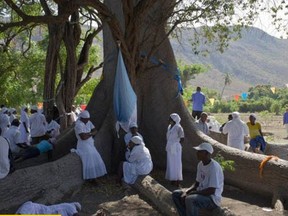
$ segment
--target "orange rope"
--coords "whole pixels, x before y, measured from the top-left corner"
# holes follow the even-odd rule
[[[271,155],[269,156],[268,156],[262,160],[259,166],[259,174],[262,179],[263,173],[263,169],[266,164],[269,160],[273,159],[277,161],[278,161],[279,157]]]

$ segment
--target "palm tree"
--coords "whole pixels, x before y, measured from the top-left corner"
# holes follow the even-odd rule
[[[222,100],[222,97],[226,86],[231,84],[232,82],[232,80],[230,74],[226,72],[223,76],[224,80],[224,85],[220,96],[220,100]]]

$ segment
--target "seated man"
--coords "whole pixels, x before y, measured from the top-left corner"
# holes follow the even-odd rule
[[[122,177],[124,178],[124,182],[128,184],[134,184],[136,180],[139,175],[145,175],[149,174],[152,170],[153,166],[150,153],[148,149],[149,148],[146,148],[144,143],[141,137],[137,136],[133,136],[135,137],[132,137],[128,145],[128,150],[126,154],[126,159],[127,161],[120,163],[118,173],[119,182],[121,182]]]
[[[47,140],[43,140],[38,143],[38,144],[31,146],[24,151],[19,158],[15,159],[15,162],[19,162],[27,159],[39,156],[39,155],[47,152],[48,154],[48,160],[52,159],[52,151],[55,147],[55,145],[49,141]]]
[[[172,193],[172,197],[175,204],[178,212],[180,216],[185,216],[183,215],[192,216],[198,216],[199,209],[214,209],[220,206],[222,195],[224,183],[224,178],[222,169],[218,162],[210,158],[213,152],[213,148],[211,144],[207,143],[203,143],[198,146],[193,148],[197,150],[197,157],[199,161],[197,168],[196,182],[189,188],[185,190],[176,190]]]
[[[53,120],[51,116],[47,116],[46,119],[47,123],[46,134],[49,138],[49,140],[52,142],[50,143],[55,143],[57,138],[60,134],[60,125],[54,120]]]
[[[20,152],[21,148],[26,148],[29,146],[25,143],[21,143],[21,138],[20,140],[21,133],[19,129],[20,122],[18,119],[14,119],[11,124],[11,127],[7,130],[4,132],[3,136],[9,140],[10,149],[14,155]]]
[[[38,214],[43,214],[47,215],[47,214],[51,215],[52,214],[66,216],[76,216],[80,215],[77,213],[81,210],[81,206],[80,203],[76,202],[68,203],[64,203],[47,206],[42,204],[34,203],[30,201],[28,201],[21,205],[19,209],[17,210],[16,214],[35,214],[40,215]]]
[[[261,124],[257,122],[256,121],[256,116],[255,114],[251,114],[249,117],[249,122],[247,122],[247,125],[249,129],[250,141],[249,143],[254,153],[260,153],[260,151],[265,152],[266,144],[261,128]]]

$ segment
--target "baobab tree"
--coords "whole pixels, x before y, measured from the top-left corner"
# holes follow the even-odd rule
[[[255,156],[250,153],[242,152],[230,148],[220,144],[195,129],[194,121],[186,108],[178,91],[178,83],[174,78],[177,68],[174,54],[169,41],[169,36],[173,32],[179,32],[184,25],[188,23],[190,28],[195,30],[194,40],[195,52],[200,39],[205,38],[207,42],[217,39],[219,51],[223,51],[231,38],[232,33],[238,32],[242,27],[253,22],[253,17],[261,7],[261,1],[217,1],[213,0],[205,1],[147,0],[125,0],[121,1],[109,0],[102,1],[94,0],[55,0],[56,5],[64,9],[55,16],[48,15],[31,19],[40,23],[60,23],[67,19],[77,10],[82,7],[88,8],[96,11],[103,24],[103,35],[104,59],[103,78],[94,91],[91,99],[87,107],[91,114],[91,120],[99,131],[95,138],[95,144],[99,150],[109,171],[114,171],[121,157],[123,132],[118,139],[115,130],[115,116],[113,110],[113,89],[118,49],[116,41],[119,41],[130,80],[137,96],[138,116],[139,128],[152,155],[154,165],[160,168],[164,168],[166,163],[165,158],[165,146],[166,142],[165,135],[169,115],[176,111],[182,118],[181,123],[185,132],[185,142],[183,146],[183,165],[185,170],[194,172],[197,158],[192,147],[204,141],[212,142],[217,152],[221,151],[224,157],[236,161],[236,172],[226,174],[226,180],[237,186],[265,194],[272,194],[271,190],[279,191],[279,181],[287,179],[287,175],[283,174],[283,170],[287,171],[288,166],[287,162],[281,162],[281,168],[274,164],[265,172],[272,175],[264,179],[258,185],[258,164],[264,156]],[[59,157],[69,152],[70,148],[76,144],[76,139],[72,127],[60,137],[55,152]],[[67,164],[67,157],[63,157],[63,168],[68,174],[71,169],[80,169],[80,165],[75,162],[75,157],[69,157],[73,162]],[[21,9],[10,0],[3,1],[19,14]],[[54,171],[47,171],[38,181],[49,176]],[[34,193],[26,192],[22,192],[28,200]],[[48,183],[45,187],[55,187],[55,182]],[[9,188],[9,184],[2,183],[1,188]],[[236,14],[235,10],[242,10],[244,15]],[[196,28],[200,24],[204,25],[201,30]],[[1,25],[0,30],[9,26]],[[28,17],[24,15],[20,17],[24,20]],[[229,26],[233,22],[239,25]],[[278,178],[272,178],[281,173]],[[215,26],[209,26],[212,22]],[[14,199],[11,197],[7,202]],[[288,186],[282,185],[284,189]]]

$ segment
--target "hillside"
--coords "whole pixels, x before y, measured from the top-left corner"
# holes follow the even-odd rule
[[[183,30],[181,37],[177,40],[172,38],[171,43],[175,53],[176,58],[181,60],[187,64],[198,63],[210,65],[211,69],[208,73],[202,74],[196,77],[197,78],[189,83],[193,86],[198,85],[214,89],[220,92],[224,83],[223,77],[225,73],[231,74],[232,84],[226,88],[224,95],[229,96],[247,91],[250,86],[254,86],[260,84],[270,84],[276,87],[284,87],[287,82],[288,84],[288,40],[278,39],[269,35],[263,31],[256,28],[249,28],[242,31],[242,38],[236,41],[230,43],[230,45],[224,53],[214,51],[206,56],[196,55],[192,52],[192,47],[189,40],[189,35],[192,35],[192,30]],[[213,50],[212,44],[210,49]]]

